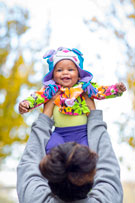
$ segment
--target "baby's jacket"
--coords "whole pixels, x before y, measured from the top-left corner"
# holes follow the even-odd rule
[[[40,105],[45,103],[50,99],[60,90],[61,94],[56,98],[54,102],[59,108],[59,112],[70,115],[78,115],[87,114],[90,112],[89,108],[88,108],[84,97],[81,93],[86,92],[87,95],[93,99],[97,99],[99,100],[111,98],[114,98],[123,94],[119,93],[116,85],[106,86],[100,86],[96,83],[90,81],[89,83],[83,82],[79,82],[72,87],[70,88],[65,88],[59,85],[55,84],[56,85],[51,85],[43,86],[40,90],[33,93],[23,101],[28,101],[29,105],[29,109],[33,109]]]

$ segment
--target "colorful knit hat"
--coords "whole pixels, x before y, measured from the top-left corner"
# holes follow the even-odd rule
[[[82,81],[83,78],[89,78],[89,80],[92,80],[93,76],[92,73],[89,72],[85,70],[83,70],[83,64],[84,58],[81,56],[83,55],[79,50],[74,48],[72,49],[61,47],[59,47],[56,51],[52,49],[53,50],[48,50],[43,57],[45,59],[47,59],[47,63],[49,64],[49,73],[46,74],[43,80],[44,84],[45,83],[50,80],[52,80],[54,68],[57,63],[62,60],[67,59],[68,59],[74,62],[77,67],[78,67],[79,75]]]

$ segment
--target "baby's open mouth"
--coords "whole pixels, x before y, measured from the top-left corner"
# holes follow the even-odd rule
[[[71,79],[69,77],[65,77],[61,79],[64,81],[67,81]]]

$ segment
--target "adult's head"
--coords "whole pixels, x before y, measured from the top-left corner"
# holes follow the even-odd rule
[[[53,194],[58,196],[58,197],[64,201],[73,201],[86,198],[87,194],[91,189],[93,184],[93,181],[96,170],[97,154],[93,152],[91,152],[89,148],[73,142],[69,143],[67,143],[60,145],[57,147],[52,149],[50,153],[43,158],[40,163],[39,167],[42,174],[47,180]]]

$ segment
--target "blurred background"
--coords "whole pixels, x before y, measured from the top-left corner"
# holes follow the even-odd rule
[[[108,129],[117,158],[118,158],[121,169],[121,179],[124,191],[124,203],[135,203],[135,100],[135,0],[67,0],[40,0],[36,1],[28,0],[5,0],[0,2],[0,203],[18,203],[16,191],[16,168],[22,154],[30,132],[31,125],[41,111],[41,107],[34,110],[22,116],[18,112],[18,104],[28,95],[42,86],[42,80],[48,69],[46,62],[42,57],[48,49],[56,49],[61,46],[80,49],[84,56],[84,69],[92,72],[94,76],[93,81],[97,82],[102,85],[111,85],[121,81],[125,83],[127,90],[122,97],[118,98],[101,101],[96,101],[97,108],[104,110],[104,119],[108,125]]]

